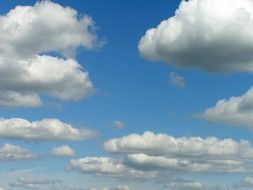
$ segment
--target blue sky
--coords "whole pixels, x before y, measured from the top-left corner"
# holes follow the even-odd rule
[[[246,190],[253,187],[252,162],[253,155],[251,114],[252,116],[253,93],[251,89],[253,55],[252,16],[253,6],[251,0],[243,0],[239,2],[235,0],[193,0],[185,1],[175,0],[103,1],[99,0],[71,1],[60,0],[50,1],[11,1],[3,0],[0,9],[0,51],[0,99],[0,109],[1,113],[0,128],[0,188],[7,190],[24,189],[109,190],[167,189],[172,190]]]

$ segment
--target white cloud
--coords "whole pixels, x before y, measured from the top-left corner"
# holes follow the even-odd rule
[[[43,185],[54,185],[59,181],[53,180],[45,179],[29,177],[19,177],[16,182],[12,182],[8,184],[10,185],[8,186],[18,188],[22,188],[37,189]]]
[[[90,95],[94,92],[94,87],[88,76],[88,72],[84,70],[80,64],[74,58],[75,50],[79,47],[84,47],[87,49],[95,48],[100,44],[94,31],[94,21],[88,16],[80,17],[74,9],[68,7],[64,7],[58,4],[48,1],[41,1],[32,6],[18,6],[11,10],[5,15],[0,16],[0,86],[0,96],[5,98],[0,102],[0,106],[5,107],[16,107],[21,106],[32,107],[39,106],[43,103],[39,96],[43,94],[64,100],[77,100]],[[51,52],[61,55],[62,58],[50,55]]]
[[[220,140],[214,137],[203,139],[199,137],[185,137],[177,138],[164,134],[155,134],[151,132],[145,132],[143,135],[133,134],[119,138],[109,140],[104,143],[104,149],[109,152],[120,154],[125,156],[126,158],[124,163],[128,166],[143,171],[165,171],[169,172],[178,171],[211,172],[215,173],[216,172],[244,172],[251,171],[251,168],[247,167],[253,157],[253,148],[249,142],[244,140],[238,141],[227,139]]]
[[[154,170],[181,171],[189,171],[196,172],[207,171],[211,168],[211,164],[203,163],[195,163],[191,161],[186,159],[174,158],[169,158],[162,156],[152,156],[141,153],[137,154],[133,154],[127,155],[127,157],[125,163],[129,166],[133,166],[131,167],[146,171],[150,170]]]
[[[63,146],[53,148],[51,151],[51,154],[55,156],[57,156],[70,157],[75,156],[75,151],[67,145],[63,145]]]
[[[206,189],[201,183],[197,181],[187,180],[177,179],[179,180],[174,180],[169,182],[166,186],[166,188],[172,189],[175,190],[201,190]]]
[[[94,187],[89,189],[92,190],[130,190],[130,187],[126,185],[117,185],[117,186],[110,188],[109,187],[95,188]]]
[[[115,120],[112,122],[112,126],[116,129],[120,129],[118,130],[124,129],[125,125],[125,123],[123,121],[119,120]]]
[[[161,22],[157,27],[149,29],[141,39],[138,46],[141,55],[145,58],[152,60],[161,60],[176,66],[190,68],[199,68],[207,71],[218,72],[253,71],[253,33],[252,35],[253,25],[252,21],[253,13],[253,2],[249,0],[191,0],[187,1],[183,0],[176,11],[175,15]]]
[[[33,93],[20,93],[13,91],[0,91],[0,106],[5,107],[37,107],[42,105],[42,102],[40,98],[37,94]]]
[[[175,86],[179,88],[184,88],[186,84],[186,82],[184,78],[184,77],[181,76],[176,73],[172,72],[171,71],[169,78],[169,80],[170,84]]]
[[[13,160],[25,160],[34,159],[38,157],[39,156],[35,153],[34,153],[27,149],[22,148],[19,146],[8,144],[6,144],[0,147],[0,160],[8,160],[6,161]]]
[[[154,177],[154,174],[150,172],[150,173],[145,172],[137,170],[130,168],[123,163],[122,161],[113,159],[108,157],[83,157],[85,158],[75,159],[71,160],[68,167],[69,170],[78,171],[85,174],[92,174],[96,176],[110,177],[115,178],[145,178]]]
[[[131,188],[126,185],[119,185],[117,186],[112,188],[112,190],[131,190],[129,189]]]
[[[38,121],[31,122],[27,120],[19,118],[3,119],[4,118],[0,119],[0,137],[7,138],[19,139],[28,140],[37,140],[35,141],[44,140],[84,140],[90,138],[95,137],[96,133],[88,129],[75,128],[70,125],[71,124],[64,123],[61,121],[57,119],[45,119]]]
[[[231,125],[245,127],[251,130],[253,130],[253,120],[252,116],[253,110],[253,88],[251,88],[244,94],[238,97],[232,97],[227,100],[225,99],[219,100],[216,104],[216,105],[208,109],[203,113],[201,114],[197,114],[197,117],[199,117],[208,121],[222,123]]]
[[[241,184],[245,185],[243,186],[253,187],[253,178],[249,176],[245,177],[242,181]]]
[[[115,153],[137,153],[141,152],[153,155],[168,155],[191,156],[197,156],[224,157],[239,156],[243,158],[253,157],[253,149],[249,142],[243,140],[238,142],[231,139],[220,140],[214,137],[210,137],[205,139],[198,137],[186,137],[176,138],[172,136],[165,134],[155,134],[152,132],[146,131],[143,135],[133,134],[119,138],[111,139],[104,143],[104,150]]]

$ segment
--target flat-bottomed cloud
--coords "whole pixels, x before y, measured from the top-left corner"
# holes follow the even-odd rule
[[[138,46],[141,55],[146,59],[158,61],[164,61],[175,66],[187,68],[197,68],[208,71],[215,72],[224,72],[253,71],[253,24],[252,20],[253,14],[253,2],[250,0],[191,0],[187,1],[183,0],[176,11],[175,15],[163,21],[156,27],[149,29],[141,39]]]

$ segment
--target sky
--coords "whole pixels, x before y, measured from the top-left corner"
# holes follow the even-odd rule
[[[248,190],[253,188],[253,123],[253,90],[251,82],[253,78],[253,2],[249,0],[140,0],[136,1],[98,0],[69,1],[65,0],[38,1],[34,0],[1,0],[0,15],[0,190],[192,190]]]

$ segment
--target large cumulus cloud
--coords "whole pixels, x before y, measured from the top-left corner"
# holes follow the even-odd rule
[[[87,71],[74,58],[77,48],[82,47],[89,49],[94,48],[100,45],[98,41],[97,36],[94,32],[94,22],[91,17],[78,15],[77,11],[71,8],[62,6],[58,4],[48,1],[41,1],[32,6],[17,6],[4,15],[0,16],[0,96],[4,98],[0,103],[1,107],[15,107],[19,106],[34,107],[39,106],[43,103],[39,95],[43,94],[63,100],[78,100],[92,94],[94,90],[94,86],[90,79]]]
[[[182,1],[175,13],[175,15],[163,21],[157,26],[148,30],[141,39],[138,46],[140,53],[144,58],[152,60],[161,60],[175,66],[191,68],[199,68],[207,71],[218,72],[253,71],[253,36],[252,32],[253,28],[253,2],[250,0],[191,0],[187,1]]]

